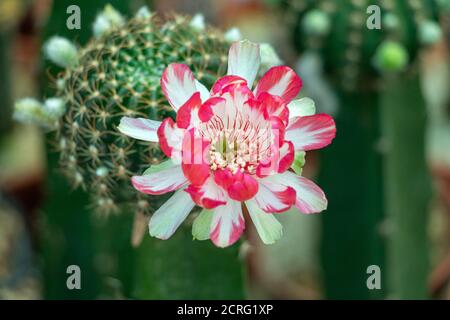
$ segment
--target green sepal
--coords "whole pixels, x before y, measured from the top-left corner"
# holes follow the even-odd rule
[[[306,161],[305,156],[305,151],[298,151],[296,152],[295,153],[295,157],[291,167],[297,175],[301,175],[302,173],[302,171]]]
[[[210,228],[213,215],[211,210],[205,209],[203,209],[193,222],[192,231],[193,239],[196,240],[208,240],[210,237]]]

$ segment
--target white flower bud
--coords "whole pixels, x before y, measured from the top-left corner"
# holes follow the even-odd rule
[[[203,15],[199,13],[198,12],[192,19],[189,25],[194,29],[198,31],[201,31],[205,29],[205,19]]]
[[[419,25],[419,38],[421,43],[425,45],[432,45],[438,42],[442,39],[442,31],[438,23],[437,23],[433,21],[425,21]]]
[[[78,63],[77,50],[74,44],[65,38],[56,36],[54,36],[47,41],[44,45],[44,52],[47,58],[54,63],[59,66],[64,68],[73,66]]]
[[[238,41],[242,39],[242,35],[239,29],[235,27],[232,28],[225,32],[224,37],[227,42],[233,42]]]
[[[115,9],[110,5],[106,5],[104,9],[101,13],[97,15],[96,19],[93,25],[93,33],[95,37],[99,37],[115,28],[125,25],[125,20],[121,14]]]
[[[66,82],[67,81],[63,78],[58,78],[56,81],[56,86],[58,90],[63,90],[65,86]]]
[[[96,175],[99,177],[105,177],[108,173],[108,169],[106,167],[102,166],[96,169]]]
[[[136,16],[136,18],[145,19],[147,19],[151,17],[151,12],[147,6],[143,6],[137,11]]]
[[[42,103],[37,100],[33,98],[25,98],[15,101],[13,118],[19,122],[28,123],[34,123],[43,119],[44,118],[43,111],[43,107]]]
[[[94,36],[98,38],[102,35],[109,31],[112,27],[111,24],[107,18],[101,15],[98,15],[95,20],[93,26],[93,32]]]
[[[54,119],[58,119],[64,114],[66,110],[66,106],[64,100],[60,98],[53,97],[48,99],[44,102],[44,111],[48,116],[50,118]]]
[[[120,12],[115,9],[112,5],[108,4],[109,5],[106,5],[102,13],[114,26],[120,26],[124,24],[125,23],[125,19],[124,18],[120,13]]]

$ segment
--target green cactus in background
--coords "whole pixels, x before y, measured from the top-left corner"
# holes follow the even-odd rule
[[[291,29],[294,44],[299,53],[309,57],[313,56],[320,63],[313,76],[332,88],[338,133],[334,144],[322,154],[320,180],[327,193],[330,205],[323,219],[324,234],[322,248],[326,289],[329,298],[362,298],[381,297],[389,294],[397,298],[421,298],[426,296],[425,281],[427,274],[426,245],[418,247],[416,254],[421,263],[409,264],[411,251],[404,250],[405,244],[426,243],[425,230],[426,206],[429,200],[429,192],[416,197],[407,190],[398,187],[407,184],[402,173],[407,167],[422,191],[430,189],[424,161],[412,161],[405,168],[404,164],[409,158],[423,159],[423,139],[418,139],[414,145],[398,138],[405,139],[422,136],[424,127],[423,106],[422,99],[415,99],[414,112],[405,112],[412,100],[407,97],[418,97],[416,58],[422,50],[440,41],[443,33],[438,22],[439,15],[448,7],[447,1],[431,0],[381,0],[377,1],[361,0],[282,0],[287,15],[287,26]],[[387,284],[383,283],[381,291],[369,291],[366,286],[366,267],[375,264],[384,267],[385,253],[383,236],[387,236]],[[336,188],[336,180],[346,184],[347,190]],[[301,68],[310,69],[311,62],[304,59]],[[310,95],[319,100],[324,91]],[[391,88],[400,88],[393,99]],[[348,261],[347,254],[352,251],[353,261]],[[396,109],[394,102],[406,104]],[[312,82],[305,78],[305,83],[314,86]],[[400,85],[406,78],[409,85]],[[399,109],[405,114],[399,117]]]
[[[139,195],[130,185],[130,175],[141,173],[149,164],[158,163],[163,157],[157,145],[148,145],[128,138],[118,132],[116,128],[122,116],[147,117],[158,120],[175,115],[163,96],[159,83],[162,72],[169,63],[178,62],[188,64],[201,82],[212,85],[215,80],[226,72],[228,44],[217,30],[212,29],[200,30],[191,24],[191,18],[176,15],[165,22],[145,11],[141,11],[132,19],[126,21],[109,6],[104,13],[104,20],[111,19],[111,25],[105,30],[104,22],[97,20],[94,24],[95,38],[78,51],[64,39],[54,37],[45,44],[44,50],[49,58],[58,65],[66,68],[55,81],[56,91],[54,101],[64,101],[66,111],[57,124],[56,147],[60,153],[60,161],[63,171],[70,179],[75,186],[81,186],[89,191],[92,196],[94,207],[104,212],[113,212],[120,208],[128,207],[140,212],[147,213],[152,212],[152,201]],[[60,109],[54,108],[56,115],[52,119],[59,120]],[[43,104],[44,108],[48,105],[48,100]]]
[[[300,0],[284,0],[285,4],[289,9],[290,19],[290,25],[293,30],[295,47],[301,52],[312,50],[319,53],[323,59],[325,67],[335,84],[349,90],[376,88],[378,76],[386,72],[401,71],[412,65],[420,49],[438,42],[442,36],[442,32],[438,22],[438,16],[448,5],[444,0],[401,0],[397,1],[385,0],[372,1],[366,0],[320,0],[316,1]]]

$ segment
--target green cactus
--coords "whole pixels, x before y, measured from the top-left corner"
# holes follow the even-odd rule
[[[284,0],[290,15],[289,24],[293,31],[295,47],[301,52],[312,50],[317,52],[322,56],[326,69],[337,86],[342,86],[348,90],[352,90],[376,87],[376,80],[380,74],[392,71],[401,71],[412,64],[419,50],[440,40],[442,33],[438,23],[438,14],[448,6],[444,0],[400,0],[396,1],[386,0],[371,1],[367,0],[319,0],[315,1],[303,0]],[[376,20],[378,11],[374,11],[372,5],[377,5],[380,10],[379,22]],[[372,24],[378,22],[380,29],[372,28]]]
[[[381,102],[381,112],[382,126],[387,146],[384,164],[385,178],[386,212],[390,220],[391,233],[388,239],[387,253],[388,263],[388,280],[389,290],[392,298],[403,299],[425,299],[429,296],[427,284],[430,268],[430,250],[427,232],[428,215],[432,193],[430,177],[425,159],[425,138],[426,112],[424,99],[421,93],[419,80],[416,76],[410,79],[389,79],[388,85]]]
[[[94,199],[93,206],[104,212],[113,212],[120,208],[128,207],[140,212],[149,213],[160,203],[140,195],[131,188],[129,179],[131,175],[140,173],[151,164],[159,162],[163,156],[157,144],[150,145],[130,139],[119,133],[116,128],[122,116],[143,117],[159,120],[174,114],[162,93],[159,82],[163,70],[169,63],[178,62],[189,64],[197,79],[208,85],[212,85],[213,81],[225,73],[226,69],[228,45],[221,33],[211,28],[202,31],[190,26],[190,17],[176,16],[164,21],[147,14],[139,15],[105,33],[98,33],[98,37],[89,42],[73,59],[69,47],[61,54],[72,63],[56,80],[56,97],[62,98],[66,103],[66,112],[58,124],[56,147],[60,154],[60,162],[64,173],[69,177],[73,184],[87,189]]]
[[[423,139],[418,139],[414,145],[408,143],[407,136],[397,137],[398,132],[409,132],[418,137],[423,135],[424,119],[421,112],[424,108],[421,98],[416,100],[416,113],[409,112],[405,122],[398,114],[410,108],[408,97],[417,96],[417,86],[413,85],[418,74],[417,59],[419,52],[440,41],[443,33],[438,22],[439,15],[448,9],[448,1],[432,0],[374,0],[283,0],[283,5],[290,17],[286,21],[292,32],[293,41],[298,52],[314,56],[324,66],[314,76],[324,82],[332,84],[336,107],[337,137],[333,146],[323,152],[320,179],[329,199],[328,214],[323,217],[324,236],[322,249],[327,296],[331,298],[370,298],[387,296],[388,290],[398,298],[409,297],[424,297],[424,283],[426,275],[425,261],[411,265],[407,256],[410,252],[401,254],[400,249],[404,243],[425,243],[424,232],[428,194],[420,197],[414,197],[397,187],[408,183],[401,174],[403,161],[408,157],[423,159]],[[383,290],[369,292],[366,286],[366,268],[372,264],[378,264],[384,271],[385,262],[384,239],[388,244],[387,283],[382,285]],[[405,166],[425,191],[430,187],[423,161],[412,161]],[[394,110],[391,88],[402,88],[395,96],[395,103],[406,103]],[[345,191],[336,189],[336,181],[344,181],[351,189]],[[396,234],[388,228],[392,224],[408,225]],[[410,222],[403,221],[410,210],[407,203],[414,204]],[[417,256],[426,257],[425,246],[421,246]],[[346,261],[347,252],[352,252],[353,261]],[[407,91],[401,84],[406,80],[411,89]],[[385,148],[391,142],[403,147]],[[384,224],[385,212],[390,214]],[[390,169],[383,172],[382,167]],[[414,282],[417,286],[407,285]]]

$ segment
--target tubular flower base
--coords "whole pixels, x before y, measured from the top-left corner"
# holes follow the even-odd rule
[[[253,91],[250,90],[257,74],[260,63],[259,45],[244,40],[233,44],[229,51],[227,75],[217,80],[209,91],[195,79],[190,69],[184,64],[170,64],[162,74],[161,87],[170,104],[177,113],[175,121],[168,117],[161,122],[144,119],[122,118],[118,128],[122,133],[141,140],[157,142],[169,160],[150,168],[141,176],[133,176],[132,183],[137,190],[146,194],[157,195],[175,191],[172,197],[155,212],[149,223],[150,234],[161,239],[169,238],[196,205],[204,208],[194,223],[193,234],[198,239],[211,239],[216,246],[225,247],[233,244],[239,239],[245,227],[243,208],[245,206],[263,242],[267,244],[273,243],[282,236],[282,226],[272,214],[286,211],[294,205],[304,214],[321,212],[327,208],[327,200],[323,191],[311,181],[294,173],[290,169],[297,153],[322,148],[330,144],[335,136],[335,123],[328,114],[314,114],[310,99],[293,100],[301,90],[302,82],[291,68],[284,66],[277,66],[270,69],[264,74]]]

